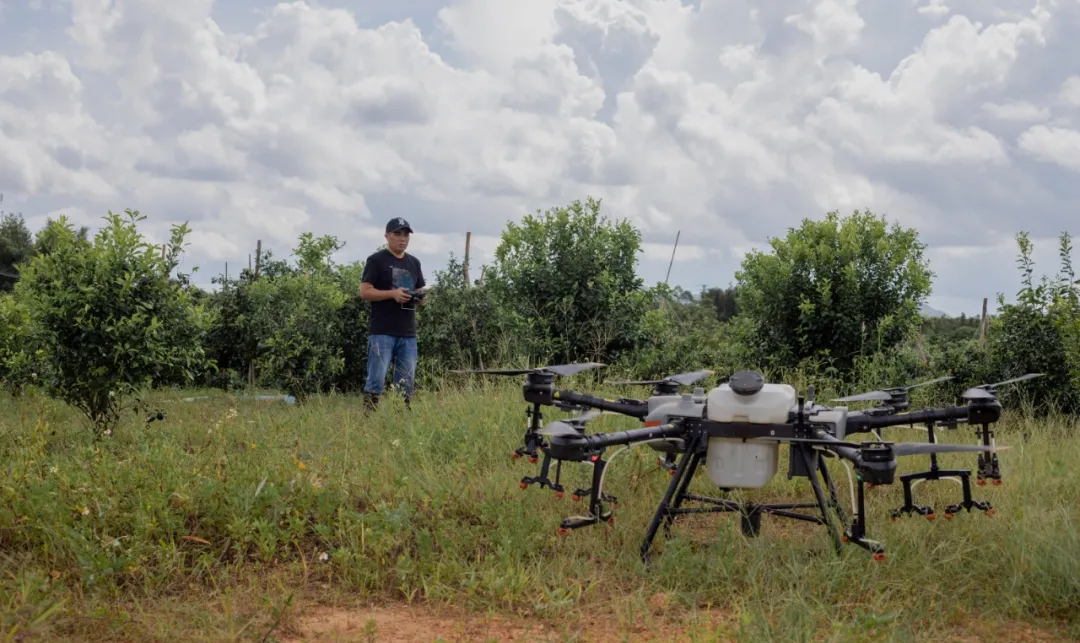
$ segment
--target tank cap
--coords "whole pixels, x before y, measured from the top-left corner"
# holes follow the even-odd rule
[[[730,387],[736,394],[746,396],[755,394],[762,390],[764,383],[764,379],[762,375],[756,371],[745,370],[734,373],[730,378],[729,383]]]

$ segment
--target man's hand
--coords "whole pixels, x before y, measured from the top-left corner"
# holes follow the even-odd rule
[[[400,304],[407,303],[412,298],[408,290],[404,288],[399,288],[392,291],[393,295],[393,299]]]

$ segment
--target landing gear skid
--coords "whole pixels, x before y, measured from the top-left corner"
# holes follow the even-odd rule
[[[962,488],[962,501],[948,506],[945,510],[944,517],[951,520],[958,512],[965,510],[969,512],[973,509],[981,510],[992,516],[994,511],[989,501],[979,501],[972,498],[970,479],[971,471],[955,469],[947,470],[939,468],[936,454],[930,454],[931,468],[927,471],[902,475],[900,481],[903,487],[904,505],[890,513],[890,518],[894,520],[905,515],[920,514],[928,520],[936,520],[936,513],[932,507],[914,504],[912,486],[915,481],[934,481],[951,478],[959,478]],[[936,442],[934,430],[935,426],[932,422],[927,424],[929,442]],[[988,447],[990,436],[983,427],[984,440]],[[996,471],[996,454],[991,453]],[[980,468],[984,459],[981,453],[979,457]]]
[[[791,444],[793,456],[801,458],[816,500],[816,502],[775,504],[741,503],[726,499],[708,497],[689,493],[688,487],[705,454],[705,443],[693,438],[687,445],[687,449],[676,466],[670,482],[649,527],[640,551],[642,562],[650,564],[652,543],[660,527],[664,527],[665,537],[670,537],[670,529],[676,517],[685,514],[729,512],[739,512],[741,532],[748,537],[757,537],[760,533],[762,513],[820,524],[828,528],[835,550],[839,555],[845,543],[856,544],[873,553],[876,561],[884,558],[884,546],[865,537],[863,481],[859,480],[858,504],[852,521],[843,534],[830,517],[830,509],[834,512],[841,525],[848,525],[848,519],[842,506],[834,483],[821,455],[810,446]],[[683,503],[688,500],[708,505],[703,507],[683,507]],[[816,509],[820,516],[797,511],[799,509]]]
[[[978,453],[978,459],[977,484],[984,487],[989,479],[994,486],[1000,486],[1002,483],[998,457],[996,453],[992,452],[988,453]],[[989,447],[994,437],[994,433],[990,429],[988,424],[983,424],[977,431],[976,435],[982,439],[982,444]]]
[[[587,515],[569,517],[562,520],[556,531],[557,535],[564,536],[569,534],[573,530],[603,522],[614,525],[614,516],[612,510],[607,507],[605,503],[610,503],[611,508],[618,508],[617,499],[604,493],[600,489],[601,482],[607,463],[599,452],[589,455],[588,461],[593,464],[592,483],[590,489],[577,489],[572,498],[576,501],[585,497],[589,498],[589,511]]]

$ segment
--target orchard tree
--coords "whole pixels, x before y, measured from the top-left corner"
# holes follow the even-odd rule
[[[50,224],[42,237],[49,239],[48,252],[34,256],[23,268],[14,292],[15,299],[23,309],[24,329],[20,335],[25,349],[41,367],[36,383],[48,394],[84,412],[98,435],[113,428],[126,408],[141,409],[138,392],[161,381],[189,382],[207,365],[202,340],[211,321],[183,279],[173,277],[188,229],[187,224],[175,225],[163,256],[160,246],[146,242],[136,227],[145,217],[129,209],[122,215],[109,212],[105,225],[91,241],[78,234],[64,217]]]
[[[501,304],[490,287],[465,285],[463,278],[464,263],[451,254],[444,269],[434,271],[432,280],[436,285],[430,289],[426,304],[417,310],[418,322],[423,328],[419,336],[419,349],[426,367],[440,370],[450,368],[485,368],[492,365],[509,363],[526,354],[521,339],[522,335],[511,310]]]
[[[293,254],[297,257],[297,265],[271,279],[257,278],[246,286],[249,308],[247,327],[258,341],[256,363],[262,381],[279,385],[303,403],[311,394],[329,390],[345,367],[342,346],[343,320],[340,313],[347,300],[346,288],[359,289],[358,268],[350,265],[341,270],[332,262],[331,255],[343,246],[334,236],[315,237],[305,232]]]
[[[10,293],[0,293],[0,383],[14,395],[18,396],[26,385],[33,384],[36,376],[32,354],[26,349],[25,336],[27,328],[26,309]]]
[[[636,260],[641,248],[641,233],[627,221],[612,222],[600,213],[601,201],[590,198],[522,218],[521,224],[509,223],[503,233],[492,269],[485,277],[485,283],[528,330],[530,345],[527,349],[534,360],[559,361],[594,359],[610,361],[634,346],[646,301],[641,281],[636,274]]]
[[[887,224],[883,217],[876,217],[868,211],[857,211],[844,218],[830,211],[822,221],[804,219],[800,227],[789,229],[787,237],[770,239],[771,252],[750,251],[736,275],[738,313],[750,319],[761,358],[775,366],[791,366],[808,358],[824,358],[843,373],[850,369],[856,357],[888,349],[908,337],[921,321],[920,306],[931,290],[932,274],[916,231]]]
[[[34,254],[34,247],[32,237],[21,214],[7,213],[0,212],[0,271],[0,292],[10,292],[18,278],[18,267]]]
[[[1067,233],[1060,236],[1061,270],[1055,280],[1044,275],[1039,281],[1035,280],[1031,241],[1027,231],[1016,235],[1019,252],[1017,263],[1021,273],[1021,287],[1014,302],[1007,303],[1003,295],[998,295],[998,315],[993,318],[987,344],[987,355],[994,380],[1002,380],[1031,372],[1045,373],[1044,377],[1002,391],[1001,395],[1019,395],[1032,401],[1040,413],[1055,408],[1074,413],[1080,406],[1080,301],[1071,261],[1071,239]]]

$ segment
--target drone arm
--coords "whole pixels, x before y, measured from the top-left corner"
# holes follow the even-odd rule
[[[969,418],[969,409],[963,406],[934,409],[928,409],[895,415],[873,416],[848,416],[847,423],[847,433],[867,432],[877,428],[929,423]]]
[[[554,401],[601,410],[638,418],[644,418],[648,413],[648,405],[639,402],[623,401],[614,401],[590,395],[567,390],[555,390],[552,396]]]
[[[580,442],[589,449],[597,450],[614,446],[624,445],[651,440],[683,436],[684,432],[683,427],[671,424],[614,432],[589,435],[583,435]]]
[[[861,449],[853,447],[836,445],[827,447],[841,456],[857,465],[861,464]],[[843,443],[844,442],[827,432],[819,430],[815,432],[815,438],[823,441],[830,442]]]
[[[859,474],[860,485],[864,482],[877,485],[891,485],[894,479],[897,465],[894,455],[889,451],[879,455],[874,452],[846,445],[839,439],[825,431],[817,431],[815,437],[826,442],[834,442],[839,444],[826,446],[839,456],[851,462]]]

